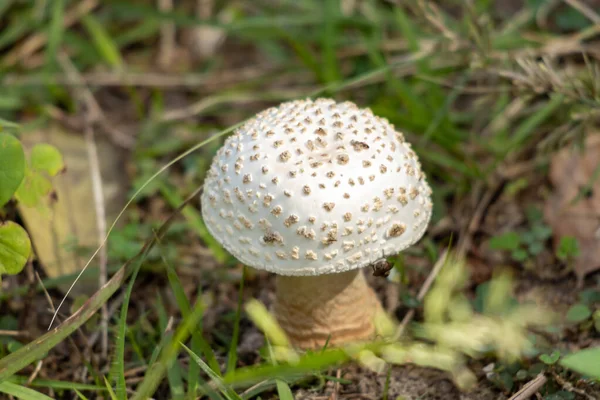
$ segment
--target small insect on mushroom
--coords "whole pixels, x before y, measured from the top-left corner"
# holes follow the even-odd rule
[[[384,277],[388,277],[390,273],[394,266],[385,259],[375,261],[372,265],[373,272],[373,276]]]

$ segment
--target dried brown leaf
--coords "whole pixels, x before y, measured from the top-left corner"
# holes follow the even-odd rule
[[[577,277],[580,284],[586,275],[600,269],[600,179],[594,179],[600,164],[600,133],[588,134],[584,149],[566,148],[558,152],[552,157],[550,167],[550,180],[554,186],[554,190],[549,197],[544,208],[544,214],[554,233],[554,245],[558,246],[561,238],[565,236],[575,237],[579,242],[580,254],[575,260],[573,266]],[[584,196],[580,193],[591,184],[591,188]]]

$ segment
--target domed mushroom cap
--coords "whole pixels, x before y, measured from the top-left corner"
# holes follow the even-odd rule
[[[283,275],[316,275],[345,271],[366,266],[383,257],[398,253],[420,239],[426,230],[432,212],[431,189],[427,183],[416,154],[411,147],[387,120],[377,117],[368,109],[360,109],[351,102],[339,103],[326,99],[287,102],[260,113],[229,137],[216,155],[205,180],[202,198],[202,213],[209,231],[236,258],[249,266]]]

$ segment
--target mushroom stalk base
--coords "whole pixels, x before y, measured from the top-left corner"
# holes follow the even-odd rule
[[[374,318],[377,311],[381,306],[372,289],[368,285],[361,269],[356,269],[351,271],[317,276],[285,276],[277,275],[276,280],[276,301],[274,307],[274,312],[278,321],[294,347],[306,349],[323,347],[326,343],[332,346],[369,339],[375,334]]]

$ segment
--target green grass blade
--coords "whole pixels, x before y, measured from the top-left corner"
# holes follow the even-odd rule
[[[29,376],[13,376],[7,381],[17,384],[26,384],[31,387],[48,388],[56,390],[74,390],[101,391],[99,392],[106,391],[106,388],[102,386],[91,384],[87,384],[74,382],[53,380],[49,379],[36,379],[29,383]]]
[[[246,277],[246,267],[243,267],[242,273],[242,277],[240,282],[240,286],[238,294],[238,302],[235,317],[234,324],[230,346],[228,353],[227,370],[226,368],[227,373],[231,373],[235,370],[237,362],[237,348],[239,340],[240,324],[241,317],[243,309],[243,300],[244,284]]]
[[[193,309],[189,315],[183,319],[172,338],[162,351],[158,361],[149,368],[132,399],[133,400],[142,400],[151,397],[164,377],[169,367],[175,362],[180,350],[180,343],[185,342],[194,328],[199,322],[202,317],[204,311],[204,307],[201,299],[198,299]]]
[[[174,400],[181,400],[185,399],[184,393],[183,378],[182,369],[177,360],[167,371],[167,379],[169,383],[171,396],[170,398]]]
[[[285,381],[278,379],[276,382],[278,395],[280,400],[294,400],[294,397],[291,390],[289,386]]]
[[[163,257],[163,262],[165,263],[169,282],[174,294],[179,309],[183,317],[185,318],[189,316],[191,312],[191,306],[186,296],[180,280],[173,267]],[[220,375],[219,364],[209,344],[202,336],[202,330],[196,326],[192,332],[192,338],[193,342],[207,359],[210,366],[216,373]],[[201,302],[201,295],[199,292],[197,301]]]
[[[171,398],[178,400],[184,399],[183,378],[182,368],[177,359],[167,371],[167,378],[171,392]],[[167,313],[161,298],[159,296],[159,305],[158,309],[160,329],[166,334],[161,342],[166,343],[172,340],[172,331],[167,332],[168,320]],[[174,288],[172,283],[171,285],[178,305],[182,302],[187,305],[189,310],[189,305],[182,287]],[[191,392],[195,394],[197,378],[199,374],[199,369],[194,367],[194,365],[190,365],[190,371],[195,370],[193,374],[189,374],[193,382],[189,382],[188,386],[192,387]],[[176,273],[167,261],[161,246],[159,246],[162,261],[165,265],[168,274],[171,273],[177,277]],[[185,314],[181,312],[184,317],[190,313]],[[195,330],[192,333],[193,337],[196,333]],[[170,281],[173,279],[169,276]]]
[[[520,124],[514,132],[504,149],[504,154],[506,154],[524,143],[536,128],[537,128],[557,110],[563,103],[564,99],[564,95],[555,95],[550,101]]]
[[[224,383],[222,378],[212,369],[197,355],[191,351],[188,347],[183,344],[181,344],[183,348],[187,351],[190,356],[211,379],[215,383],[217,387],[223,394],[228,400],[241,400],[241,397],[234,391]]]
[[[124,64],[120,53],[118,47],[109,34],[98,20],[92,15],[88,14],[82,18],[82,22],[88,33],[91,37],[94,44],[99,54],[100,54],[107,64],[115,68],[121,68]]]
[[[13,45],[31,32],[41,28],[39,20],[32,15],[36,12],[31,8],[23,12],[18,13],[16,16],[20,23],[14,23],[4,27],[0,32],[0,49]]]
[[[427,144],[436,130],[437,130],[444,119],[447,116],[451,109],[451,107],[454,102],[462,92],[465,84],[469,78],[470,72],[468,71],[461,76],[456,84],[448,95],[443,105],[436,113],[433,120],[431,121],[422,137],[420,145],[423,146]]]
[[[2,382],[0,385],[0,392],[8,395],[16,397],[23,400],[53,400],[49,397],[32,389],[10,382]]]
[[[324,20],[321,43],[322,49],[322,74],[324,83],[328,83],[338,81],[340,78],[338,65],[335,50],[336,50],[337,26],[337,19],[339,15],[339,0],[325,0],[323,3],[323,10]]]
[[[75,389],[74,390],[74,391],[81,400],[88,400],[88,398],[82,394],[79,390]]]
[[[56,0],[52,3],[51,16],[51,20],[49,28],[47,45],[46,50],[46,67],[50,68],[50,70],[54,70],[57,64],[56,62],[56,58],[62,40],[64,28],[63,19],[65,0]]]
[[[0,18],[2,18],[2,17],[7,10],[12,6],[15,1],[16,0],[6,0],[2,3],[0,3]]]
[[[128,30],[124,31],[114,38],[114,42],[120,49],[128,45],[133,44],[140,41],[148,39],[157,34],[160,30],[161,25],[158,21],[154,20],[142,20],[139,24]]]
[[[117,328],[116,339],[116,347],[114,361],[113,365],[115,373],[116,387],[116,395],[119,400],[126,400],[127,396],[126,392],[125,371],[125,341],[127,325],[127,313],[133,287],[141,265],[141,263],[138,263],[131,277],[125,294],[121,308],[121,312]]]
[[[237,369],[235,372],[226,375],[223,379],[225,384],[236,386],[253,384],[264,380],[278,378],[280,379],[291,378],[308,373],[314,373],[350,360],[348,353],[342,349],[331,349],[320,352],[307,354],[301,357],[297,363],[291,364],[266,365],[245,367]]]
[[[410,51],[414,53],[418,51],[420,46],[418,40],[419,34],[416,27],[413,23],[411,18],[406,14],[402,7],[394,7],[394,13],[395,21],[399,28],[402,33],[402,37],[407,41]]]
[[[118,400],[117,396],[113,390],[110,384],[110,383],[106,377],[104,377],[104,382],[110,397],[113,400]]]

